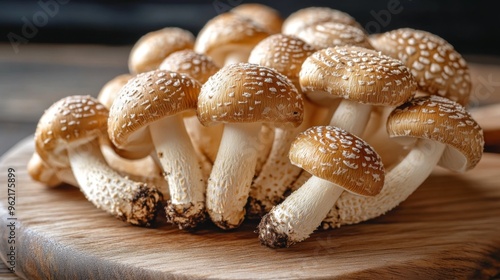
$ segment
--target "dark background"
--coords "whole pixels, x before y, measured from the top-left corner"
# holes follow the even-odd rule
[[[235,5],[254,2],[266,4],[280,11],[284,18],[294,11],[307,6],[327,6],[349,13],[371,32],[378,31],[385,31],[401,27],[411,27],[428,31],[439,35],[454,45],[457,50],[463,54],[475,54],[500,55],[500,46],[499,1],[456,1],[378,0],[356,1],[341,0],[333,1],[254,1],[238,0],[194,1],[124,0],[120,1],[64,0],[0,0],[0,41],[9,42],[8,34],[22,35],[23,27],[27,22],[40,24],[36,35],[24,42],[104,44],[118,45],[125,44],[133,44],[143,33],[168,26],[175,26],[187,29],[196,34],[207,20]],[[49,16],[40,3],[57,3],[57,11]],[[390,14],[388,8],[389,3],[398,6],[398,13]]]

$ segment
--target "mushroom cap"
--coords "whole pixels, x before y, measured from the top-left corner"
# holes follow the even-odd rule
[[[370,41],[375,48],[385,54],[401,60],[407,67],[411,69],[411,73],[416,77],[419,89],[430,94],[443,96],[464,105],[468,102],[471,91],[471,79],[468,67],[466,62],[458,52],[448,42],[436,35],[423,31],[407,28],[403,28],[384,33],[370,36]]]
[[[332,126],[314,126],[299,134],[290,147],[289,156],[291,163],[305,170],[314,176],[327,180],[353,193],[366,196],[373,196],[379,193],[383,188],[385,176],[385,170],[381,158],[373,149],[370,145],[360,138],[342,129]]]
[[[258,25],[265,29],[271,34],[280,33],[283,21],[283,19],[278,11],[266,5],[255,3],[245,3],[237,6],[229,11],[240,16],[246,17],[254,21]]]
[[[133,76],[134,75],[128,74],[123,74],[115,77],[106,83],[101,89],[97,97],[97,98],[105,107],[109,109],[120,90]]]
[[[41,159],[39,155],[35,152],[32,156],[28,162],[27,167],[27,171],[31,178],[50,187],[57,186],[63,182],[57,177],[57,170],[51,167]]]
[[[364,48],[352,46],[341,46],[317,51],[306,59],[299,74],[302,90],[308,98],[318,103],[327,98],[344,98],[367,104],[390,106],[396,106],[405,102],[416,93],[416,83],[408,68],[400,61],[375,51]]]
[[[234,13],[223,13],[209,20],[200,31],[196,39],[194,51],[210,56],[215,61],[217,65],[224,65],[225,58],[232,52],[246,52],[250,53],[251,49],[259,42],[270,34],[250,19],[238,15]]]
[[[299,85],[298,80],[301,67],[306,58],[316,51],[313,47],[302,40],[292,35],[275,34],[266,38],[257,44],[252,51],[247,62],[273,68],[290,79],[297,88]]]
[[[201,90],[198,101],[198,118],[203,125],[208,126],[218,123],[253,122],[290,123],[296,127],[302,122],[304,109],[302,97],[289,79],[272,68],[248,63],[240,63],[238,64],[231,64],[223,67],[204,84]]]
[[[307,7],[299,10],[289,15],[284,21],[282,27],[282,33],[287,34],[296,34],[298,30],[310,25],[314,25],[321,22],[332,22],[341,23],[353,26],[362,29],[362,27],[353,17],[348,14],[344,12],[326,7]]]
[[[90,96],[85,96],[75,95],[63,98],[53,104],[44,112],[37,125],[34,138],[36,151],[44,162],[56,168],[69,166],[69,160],[67,154],[67,148],[73,145],[77,146],[81,144],[106,135],[108,114],[108,109],[96,99]]]
[[[214,74],[220,69],[211,58],[203,54],[196,53],[192,50],[181,50],[183,51],[178,51],[171,54],[163,61],[159,67],[159,69],[188,74],[193,78],[203,84],[208,80],[208,78]]]
[[[149,134],[145,129],[149,124],[165,117],[170,116],[188,110],[195,110],[198,95],[201,87],[200,83],[188,75],[160,69],[142,73],[129,81],[121,90],[110,109],[108,125],[108,134],[111,141],[117,148],[127,150],[127,146],[132,143],[132,139],[140,145],[150,146]]]
[[[468,170],[476,166],[482,156],[484,145],[483,131],[479,125],[471,116],[462,105],[449,99],[438,96],[425,96],[413,99],[395,109],[390,115],[387,121],[387,130],[390,137],[409,137],[422,138],[436,141],[446,145],[442,158],[460,158],[463,163],[461,166],[451,166],[442,160],[438,163],[444,167],[459,172]]]
[[[306,26],[296,31],[293,35],[294,35],[308,43],[317,49],[322,49],[336,46],[351,45],[358,46],[370,49],[373,49],[368,37],[364,30],[358,27],[336,22],[321,22],[313,25]]]
[[[133,47],[129,56],[128,66],[131,73],[139,73],[157,69],[161,62],[170,54],[176,51],[187,49],[192,49],[194,45],[195,39],[194,35],[190,32],[180,28],[172,27],[168,27],[155,31],[149,32],[140,38]]]

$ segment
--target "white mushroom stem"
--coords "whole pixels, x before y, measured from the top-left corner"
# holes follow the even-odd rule
[[[379,107],[378,110],[373,110],[373,117],[371,117],[370,121],[365,130],[362,138],[374,148],[381,157],[384,165],[388,167],[400,162],[408,152],[410,147],[414,145],[417,139],[413,138],[408,138],[408,141],[396,141],[390,137],[387,131],[387,120],[394,107]]]
[[[275,138],[275,131],[274,127],[270,124],[264,123],[261,128],[259,135],[257,157],[254,176],[258,176],[264,167],[264,165],[267,161],[270,155],[273,145]]]
[[[147,226],[155,217],[159,201],[161,201],[161,193],[154,188],[143,183],[130,180],[126,177],[122,177],[107,164],[100,150],[98,141],[96,140],[77,146],[72,146],[68,147],[68,154],[71,168],[81,190],[89,201],[99,208],[122,220],[135,225]]]
[[[290,146],[296,135],[303,130],[293,129],[275,128],[275,138],[269,156],[263,166],[261,171],[252,183],[249,203],[247,208],[249,217],[260,217],[271,209],[275,205],[281,201],[288,187],[301,172],[301,168],[291,164],[288,158],[288,154]]]
[[[329,125],[338,127],[343,129],[353,134],[358,136],[362,135],[367,125],[370,118],[372,106],[370,105],[360,103],[346,99],[341,101],[338,105],[331,109],[333,114],[330,119]],[[295,190],[301,186],[303,182],[304,182],[310,178],[310,173],[302,171],[296,179],[288,188],[292,190]]]
[[[257,177],[253,180],[250,193],[250,197],[247,209],[247,215],[252,218],[256,217],[260,218],[266,213],[270,211],[272,207],[280,202],[284,199],[284,195],[291,185],[301,172],[301,168],[291,163],[288,156],[291,143],[299,133],[314,125],[317,122],[318,116],[323,116],[326,110],[322,110],[316,107],[309,102],[304,102],[305,110],[304,118],[302,123],[298,128],[280,127],[276,127],[274,131],[274,140],[271,146],[271,150],[262,168],[261,172],[256,172]]]
[[[184,119],[185,126],[188,133],[193,142],[193,146],[197,149],[212,163],[215,161],[216,155],[219,147],[223,129],[223,125],[219,124],[214,126],[207,127],[202,125],[196,115],[192,116],[186,117]]]
[[[343,129],[355,135],[362,135],[370,118],[372,105],[364,104],[347,99],[341,101],[330,121],[329,125],[338,127]]]
[[[260,123],[229,123],[225,125],[218,153],[209,180],[207,188],[207,209],[212,221],[222,229],[229,229],[238,227],[244,219],[245,211],[244,207],[247,201],[250,189],[250,185],[254,174],[257,155],[259,136],[261,125]]]
[[[267,214],[263,218],[259,226],[259,237],[262,243],[272,248],[287,247],[308,238],[321,223],[342,193],[345,190],[333,183],[315,176],[312,176],[304,185],[294,192],[282,202],[276,206]]]
[[[166,117],[154,122],[150,126],[150,131],[159,162],[160,162],[169,186],[170,201],[166,208],[167,215],[167,219],[171,222],[177,225],[182,229],[195,227],[200,222],[204,221],[205,197],[205,185],[197,155],[185,128],[182,116],[178,114],[177,115]]]
[[[415,145],[401,162],[400,162],[387,172],[383,189],[379,194],[373,197],[360,197],[347,192],[342,195],[337,202],[335,207],[333,207],[322,224],[324,228],[339,227],[346,224],[353,224],[368,220],[382,215],[394,208],[409,197],[429,176],[439,161],[446,146],[435,141],[424,139],[418,139]]]

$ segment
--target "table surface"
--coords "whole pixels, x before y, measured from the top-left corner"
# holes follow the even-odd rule
[[[59,99],[68,95],[85,94],[96,96],[101,88],[107,81],[120,74],[127,72],[127,59],[131,46],[118,47],[90,45],[49,45],[29,44],[20,46],[17,55],[9,44],[0,45],[0,155],[4,153],[17,142],[33,133],[38,119],[46,108]],[[477,107],[500,102],[500,59],[473,55],[466,57],[470,64],[472,80],[474,84],[470,107]],[[11,277],[15,280],[16,276],[9,273],[4,264],[0,262],[0,278]]]

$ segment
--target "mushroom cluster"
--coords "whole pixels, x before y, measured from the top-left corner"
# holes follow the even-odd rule
[[[261,243],[272,248],[287,247],[306,239],[318,228],[326,229],[362,222],[379,216],[396,207],[413,193],[438,165],[456,172],[465,172],[475,167],[482,155],[484,143],[482,129],[466,110],[471,88],[471,81],[467,64],[460,54],[445,40],[428,32],[406,28],[370,36],[351,15],[334,9],[315,7],[302,9],[283,19],[276,10],[261,4],[243,4],[208,21],[196,36],[181,28],[169,27],[146,34],[133,46],[128,63],[130,72],[116,77],[106,84],[96,98],[89,96],[69,96],[54,103],[41,117],[35,133],[36,150],[27,167],[32,178],[52,187],[65,183],[76,185],[95,206],[133,225],[148,226],[163,212],[167,221],[182,230],[194,230],[209,221],[224,230],[237,229],[245,219],[259,219],[258,234]]]

